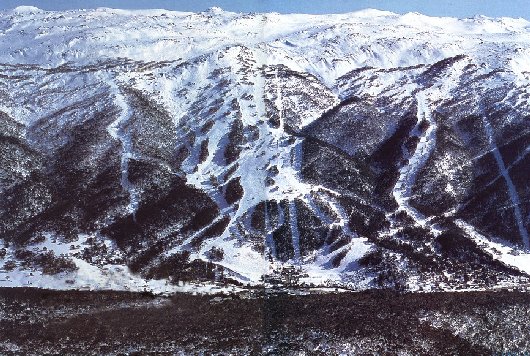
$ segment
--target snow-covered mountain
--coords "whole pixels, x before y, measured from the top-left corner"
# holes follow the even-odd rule
[[[402,15],[374,10],[337,15],[237,14],[213,8],[201,13],[107,9],[49,12],[30,7],[0,12],[0,286],[28,285],[56,288],[172,289],[180,281],[212,280],[256,284],[280,279],[318,285],[343,285],[355,288],[385,287],[415,289],[482,288],[527,283],[530,270],[530,154],[530,23],[522,19],[476,17],[471,19],[436,18],[414,13]]]

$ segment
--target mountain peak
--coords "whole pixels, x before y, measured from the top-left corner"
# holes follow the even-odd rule
[[[37,7],[33,6],[19,6],[11,10],[15,13],[19,13],[21,14],[28,13],[36,13],[43,12],[43,10]]]
[[[368,8],[364,9],[353,12],[356,16],[363,17],[376,17],[393,16],[397,15],[396,13],[389,11],[381,10],[373,8]]]
[[[302,283],[319,286],[334,285],[355,289],[378,287],[417,290],[446,290],[498,287],[530,280],[526,170],[530,156],[527,151],[529,66],[528,23],[517,20],[475,21],[408,14],[401,15],[369,9],[355,13],[317,16],[288,14],[270,16],[234,13],[215,7],[197,14],[150,10],[123,10],[103,8],[88,11],[44,12],[30,6],[0,16],[0,49],[2,106],[0,113],[0,169],[0,286],[42,286],[50,288],[92,288],[153,289],[180,288],[175,281],[223,281],[224,276],[238,283],[258,284],[298,273]]]
[[[214,6],[215,7],[211,7],[206,10],[205,13],[214,14],[221,14],[225,12],[222,8]]]

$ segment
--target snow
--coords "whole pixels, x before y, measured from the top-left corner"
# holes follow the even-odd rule
[[[273,233],[274,229],[271,225],[268,208],[267,209],[267,205],[265,205],[264,213],[265,215],[265,230],[266,236],[265,241],[265,245],[268,250],[269,253],[272,258],[276,258],[277,256],[276,247],[275,242],[273,238]]]
[[[459,220],[455,222],[480,246],[490,253],[493,258],[509,266],[514,267],[527,274],[530,274],[530,254],[528,251],[522,252],[518,251],[516,248],[505,243],[496,242],[491,239],[486,237],[480,233],[471,225],[462,220]]]
[[[75,272],[62,273],[55,275],[44,274],[40,271],[18,267],[12,271],[0,270],[0,287],[31,287],[62,290],[76,289],[89,290],[118,290],[139,292],[144,291],[150,291],[156,294],[161,294],[165,295],[179,292],[196,293],[200,294],[217,293],[224,291],[237,291],[238,287],[225,287],[214,284],[194,283],[179,286],[171,284],[166,280],[146,280],[130,271],[127,266],[115,264],[94,265],[71,255],[80,251],[89,236],[84,234],[74,244],[75,248],[71,248],[69,244],[61,243],[57,237],[46,233],[46,240],[31,247],[34,252],[53,251],[56,256],[70,256],[78,268]],[[11,258],[14,251],[10,246],[6,258]]]
[[[429,218],[426,217],[416,209],[410,205],[410,200],[412,196],[412,190],[416,181],[416,176],[431,156],[436,144],[437,123],[432,114],[430,107],[430,102],[435,102],[441,99],[446,100],[451,97],[451,91],[457,84],[463,67],[469,63],[467,59],[461,59],[458,63],[445,70],[442,76],[444,79],[438,81],[436,85],[430,86],[426,88],[420,88],[416,95],[417,109],[417,123],[409,135],[414,135],[418,137],[419,141],[414,151],[408,158],[408,161],[399,169],[399,177],[392,193],[399,207],[399,210],[405,211],[408,215],[414,219],[415,223],[424,228],[428,228],[435,236],[439,235],[441,232],[440,228],[432,224]],[[427,124],[427,128],[423,132],[420,128],[423,122]],[[452,188],[449,184],[446,189],[451,192]],[[447,163],[442,161],[442,166]],[[452,174],[446,171],[445,174]]]
[[[39,7],[29,6],[19,6],[12,10],[13,13],[20,14],[30,14],[42,12],[44,11],[38,8]]]
[[[526,250],[530,252],[530,242],[528,232],[525,226],[523,214],[521,210],[521,205],[518,193],[512,181],[495,141],[492,125],[487,118],[483,115],[483,123],[490,147],[500,172],[506,183],[508,190],[508,194],[512,203],[514,214],[521,239]]]
[[[292,239],[292,243],[294,251],[294,262],[295,264],[299,263],[300,257],[300,234],[298,228],[298,221],[296,205],[294,201],[289,201],[289,222]]]
[[[147,93],[169,113],[176,127],[182,128],[177,137],[192,152],[181,167],[187,183],[206,192],[220,208],[221,215],[202,230],[187,238],[182,246],[170,246],[165,253],[169,255],[187,248],[193,238],[226,216],[231,220],[222,235],[206,241],[191,257],[200,258],[213,247],[222,246],[225,258],[221,263],[234,277],[254,284],[271,268],[266,256],[242,240],[238,224],[249,224],[246,214],[264,201],[287,201],[294,256],[290,263],[304,266],[309,276],[307,280],[318,284],[350,278],[360,285],[368,286],[369,278],[361,275],[356,261],[370,251],[372,243],[349,230],[348,215],[335,198],[338,193],[304,182],[300,176],[302,139],[291,140],[285,132],[285,108],[304,112],[299,127],[304,127],[320,116],[327,108],[307,108],[295,97],[286,96],[277,70],[264,77],[263,67],[282,64],[292,70],[312,74],[335,93],[329,104],[336,105],[340,98],[361,94],[375,97],[382,95],[416,99],[417,103],[417,125],[410,134],[419,136],[419,144],[409,156],[409,162],[401,167],[393,194],[401,210],[406,211],[419,224],[438,234],[438,228],[409,204],[417,175],[434,151],[438,126],[432,112],[436,102],[449,98],[463,67],[471,62],[485,64],[489,70],[508,67],[519,85],[528,85],[530,41],[528,20],[479,17],[471,19],[438,18],[412,13],[402,15],[371,9],[346,14],[318,15],[242,14],[227,12],[215,7],[201,13],[189,13],[160,10],[122,10],[105,8],[59,12],[47,12],[27,6],[0,13],[0,62],[5,75],[17,75],[17,65],[32,64],[35,72],[45,74],[46,69],[66,64],[76,67],[106,61],[124,63],[125,59],[142,62],[147,68],[150,62],[170,61],[171,66],[134,72],[106,70],[98,73],[99,84],[92,76],[85,75],[66,80],[60,75],[33,83],[9,81],[6,93],[46,93],[47,97],[36,99],[31,95],[7,96],[0,107],[16,120],[28,126],[64,107],[82,101],[83,97],[110,93],[111,100],[119,111],[116,118],[108,127],[109,137],[121,146],[121,187],[130,195],[127,211],[134,214],[139,205],[139,194],[128,178],[129,161],[135,157],[130,136],[125,128],[133,113],[121,87],[128,85]],[[145,281],[120,265],[97,266],[75,258],[79,270],[70,276],[49,276],[16,269],[0,285],[36,285],[64,288],[79,287],[141,290],[145,288],[161,291],[178,290],[162,281]],[[331,227],[340,228],[353,242],[331,254],[301,255],[296,200],[308,205]],[[220,179],[236,164],[224,165],[223,153],[228,143],[227,133],[237,119],[246,127],[255,126],[260,137],[245,144],[232,177],[240,179],[244,194],[238,206],[229,206],[219,188],[227,183]],[[440,60],[464,53],[468,56],[430,87],[420,82],[398,87],[394,85]],[[508,189],[525,247],[529,248],[528,234],[525,229],[518,196],[486,122],[491,148]],[[279,114],[280,128],[270,129],[264,100],[265,96]],[[208,157],[198,165],[200,145],[188,143],[187,134],[196,134],[196,142],[208,141]],[[271,233],[273,226],[266,218],[266,249],[276,257],[276,247]],[[367,69],[355,85],[338,78],[359,68]],[[337,218],[328,217],[316,207],[315,196],[325,202]],[[523,259],[506,253],[501,258],[526,270]],[[55,243],[46,246],[57,253],[72,254],[65,244]],[[273,186],[266,186],[267,169],[278,167]],[[377,72],[377,80],[370,80],[377,70],[417,66],[418,70]],[[346,255],[338,268],[330,268],[331,259],[345,250]],[[84,118],[74,112],[62,125],[82,123]],[[214,123],[208,133],[200,133],[206,115]],[[212,115],[207,112],[217,99],[223,103]],[[213,70],[231,69],[217,78],[210,78]],[[232,110],[228,98],[236,98],[239,112]],[[430,125],[423,133],[418,130],[423,119]],[[60,91],[62,87],[74,88],[67,97]],[[227,81],[221,91],[214,87],[222,80]],[[206,101],[201,109],[194,106],[200,100]],[[286,219],[280,210],[280,225]],[[67,279],[75,280],[73,285],[64,284]],[[449,183],[445,190],[452,192],[453,188]],[[42,141],[56,142],[46,137]]]
[[[433,119],[428,105],[425,93],[421,92],[417,95],[417,123],[413,133],[419,133],[419,143],[409,160],[399,171],[399,177],[393,191],[393,195],[401,210],[405,211],[414,219],[416,223],[423,227],[428,226],[428,221],[421,213],[411,206],[409,202],[415,182],[417,174],[424,165],[434,149],[436,140],[436,134],[437,124]],[[418,132],[420,124],[425,120],[428,124],[428,128],[422,133]]]
[[[122,147],[121,162],[121,183],[122,187],[129,195],[129,200],[128,213],[132,213],[134,218],[139,203],[138,194],[128,179],[128,172],[129,160],[135,156],[132,150],[132,144],[130,134],[126,134],[124,127],[130,118],[132,114],[126,99],[116,83],[114,78],[104,80],[109,84],[113,98],[120,111],[120,112],[117,118],[107,129],[110,135],[115,139],[119,141]]]
[[[335,79],[353,68],[368,66],[386,68],[436,62],[441,59],[463,53],[470,53],[479,57],[484,56],[480,49],[494,38],[499,43],[521,43],[526,49],[529,41],[527,34],[529,24],[526,20],[481,18],[465,19],[431,17],[413,13],[402,15],[370,9],[347,14],[325,15],[235,14],[215,8],[199,14],[159,10],[118,10],[105,8],[62,12],[44,12],[32,7],[19,7],[13,13],[33,13],[31,18],[18,17],[0,27],[4,40],[0,45],[0,63],[32,63],[52,67],[69,62],[84,64],[103,58],[126,58],[145,61],[160,60],[189,59],[229,46],[240,45],[265,50],[272,63],[297,64],[299,69],[312,73],[331,85]],[[27,34],[39,34],[39,36],[21,35],[20,30]],[[340,61],[329,61],[328,58],[340,58]]]
[[[300,280],[305,283],[319,286],[326,285],[339,285],[351,287],[357,290],[362,290],[370,287],[373,277],[365,274],[359,270],[357,263],[358,260],[371,250],[372,246],[368,238],[353,238],[350,244],[338,250],[331,254],[318,253],[313,256],[307,258],[314,259],[313,263],[303,264],[303,270],[308,275]],[[338,268],[331,268],[330,261],[338,254],[345,250],[349,251],[342,260]]]

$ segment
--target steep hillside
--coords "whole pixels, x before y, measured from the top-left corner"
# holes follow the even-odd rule
[[[415,13],[402,15],[374,10],[324,16],[229,13],[216,8],[200,13],[103,9],[53,12],[26,7],[0,13],[0,286],[29,285],[52,288],[137,289],[174,290],[186,282],[211,281],[228,284],[293,283],[345,286],[356,289],[383,287],[414,290],[491,288],[528,283],[530,268],[530,154],[530,23],[521,19],[475,17],[471,19],[434,18]]]

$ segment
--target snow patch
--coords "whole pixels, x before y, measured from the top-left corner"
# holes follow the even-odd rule
[[[456,224],[464,230],[477,244],[479,246],[489,252],[493,258],[509,266],[514,267],[525,273],[530,275],[530,253],[526,252],[520,252],[515,248],[511,246],[492,241],[481,234],[471,225],[462,220],[457,220]]]
[[[20,14],[31,14],[43,12],[45,11],[37,7],[31,6],[18,6],[12,10],[13,13]]]
[[[116,119],[107,129],[111,137],[119,141],[122,147],[121,160],[121,183],[122,187],[129,195],[129,203],[127,208],[127,212],[133,215],[133,219],[135,219],[135,214],[138,208],[139,202],[139,197],[138,193],[134,187],[130,182],[128,177],[129,169],[129,163],[130,159],[134,158],[134,153],[132,149],[132,142],[130,134],[125,132],[124,126],[129,120],[132,114],[131,110],[124,95],[122,93],[116,82],[116,79],[107,79],[106,81],[110,87],[111,93],[115,103],[121,111]]]
[[[417,175],[428,159],[435,148],[437,124],[432,117],[426,97],[425,92],[421,92],[416,95],[417,103],[417,123],[412,134],[419,134],[419,142],[415,150],[408,160],[408,163],[403,166],[399,171],[399,178],[393,190],[393,195],[401,210],[405,211],[410,216],[414,219],[416,223],[423,227],[429,227],[429,223],[425,216],[410,205],[410,201],[412,194],[412,189],[415,183]],[[420,132],[419,128],[424,121],[429,125],[424,132]]]
[[[520,234],[525,250],[530,251],[530,243],[529,236],[524,223],[524,218],[519,197],[519,196],[503,160],[495,141],[492,125],[487,118],[483,115],[483,123],[490,147],[500,172],[506,183],[508,190],[508,194],[512,203],[514,214]]]

